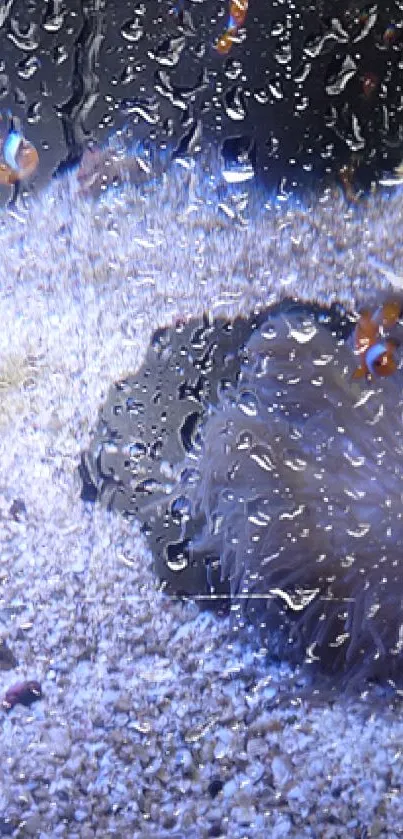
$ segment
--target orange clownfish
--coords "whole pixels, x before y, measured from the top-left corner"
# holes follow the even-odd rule
[[[384,332],[396,324],[401,314],[401,304],[396,301],[388,301],[373,315],[367,310],[362,311],[354,333],[354,351],[360,358],[360,364],[353,374],[353,378],[357,379],[366,376],[388,376],[395,372],[397,368],[395,353],[398,343],[393,339],[384,336]]]
[[[0,160],[0,184],[11,185],[21,181],[25,180],[33,174],[38,166],[39,158],[38,153],[33,144],[26,140],[20,132],[12,129],[8,134],[3,144],[2,148],[3,160]]]
[[[248,8],[248,0],[230,0],[229,15],[228,25],[225,31],[218,40],[215,46],[216,50],[222,55],[226,55],[230,50],[239,30],[244,24]]]

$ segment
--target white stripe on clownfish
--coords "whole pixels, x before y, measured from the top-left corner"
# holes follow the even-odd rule
[[[17,172],[19,171],[20,167],[16,159],[22,143],[23,142],[23,138],[22,134],[16,131],[11,131],[8,135],[3,147],[3,155],[5,161],[10,168]]]
[[[384,354],[387,358],[388,349],[387,345],[383,342],[378,342],[373,345],[367,349],[365,357],[366,364],[369,370],[372,374],[376,374],[375,364]]]
[[[37,168],[39,163],[39,158],[38,153],[35,147],[30,141],[26,140],[19,126],[19,122],[9,115],[10,121],[10,127],[6,137],[0,140],[0,149],[2,153],[2,159],[0,159],[0,184],[10,186],[15,186],[19,182],[24,181],[33,175]]]

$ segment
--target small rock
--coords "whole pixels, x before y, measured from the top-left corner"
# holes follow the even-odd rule
[[[14,683],[7,691],[2,702],[3,708],[8,711],[17,704],[21,704],[28,707],[34,702],[42,698],[42,690],[38,681],[34,680],[29,681]]]
[[[253,737],[248,740],[246,747],[246,751],[248,755],[253,758],[260,756],[264,753],[266,744],[263,738],[259,737]]]
[[[95,833],[92,828],[91,828],[87,826],[83,826],[81,829],[80,835],[80,839],[95,839]]]
[[[6,818],[0,818],[0,836],[12,836],[16,828],[16,824]]]
[[[222,781],[218,778],[213,778],[208,787],[208,791],[210,795],[213,799],[220,793],[223,788],[224,785]]]
[[[282,839],[290,834],[292,830],[292,824],[290,819],[286,816],[281,815],[275,825],[271,831],[271,839]]]
[[[224,798],[229,798],[236,794],[238,790],[238,785],[234,779],[231,779],[225,783],[222,789]]]
[[[287,799],[292,801],[293,800],[298,801],[302,805],[303,802],[307,800],[308,796],[302,785],[298,784],[289,789],[287,795]]]
[[[50,728],[47,733],[47,738],[50,750],[55,756],[63,758],[70,756],[71,746],[71,741],[67,730],[60,726],[58,727]]]
[[[219,839],[225,835],[223,831],[219,822],[215,822],[217,823],[212,824],[209,832],[209,837],[213,837],[213,839]]]
[[[115,702],[114,708],[116,712],[126,713],[130,711],[133,705],[133,702],[130,694],[125,692],[120,694],[117,698]]]
[[[81,822],[85,821],[85,819],[88,819],[91,815],[91,808],[88,806],[84,807],[82,807],[74,809],[74,817],[76,821]]]
[[[3,639],[0,643],[0,670],[9,670],[15,668],[18,664],[17,660]]]
[[[274,785],[277,787],[283,787],[288,781],[291,777],[291,764],[288,758],[281,756],[275,756],[272,761],[271,767],[273,776]]]
[[[27,512],[25,502],[19,498],[15,498],[12,503],[9,510],[9,514],[13,519],[13,520],[18,522],[25,518]]]
[[[237,806],[232,808],[231,813],[231,818],[236,822],[241,825],[245,826],[252,825],[256,817],[256,810],[254,806],[251,805],[247,806]]]
[[[25,834],[31,836],[35,836],[40,829],[41,825],[41,817],[39,813],[35,812],[25,818],[24,829]]]
[[[245,770],[245,773],[250,780],[254,783],[256,783],[263,777],[265,770],[264,765],[259,761],[255,760],[248,765]]]
[[[193,764],[193,758],[191,752],[187,749],[180,749],[177,753],[176,757],[176,761],[177,765],[182,767],[185,772],[187,772],[192,768]]]

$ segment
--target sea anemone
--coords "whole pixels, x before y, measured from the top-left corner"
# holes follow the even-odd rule
[[[232,600],[238,604],[242,613],[257,623],[269,642],[274,633],[283,653],[301,654],[310,661],[318,660],[327,668],[347,674],[349,678],[398,674],[403,640],[401,570],[403,538],[402,499],[403,453],[401,374],[360,384],[351,379],[357,362],[349,342],[336,337],[312,315],[290,312],[268,319],[251,337],[237,387],[223,394],[219,407],[210,410],[202,430],[200,452],[191,452],[181,473],[178,493],[184,510],[189,499],[193,516],[202,517],[202,525],[188,547],[191,563],[214,557],[219,558],[222,579],[229,579]]]
[[[238,374],[218,385],[216,398],[204,397],[204,408],[198,414],[183,463],[159,462],[160,481],[151,481],[141,497],[141,480],[131,478],[132,503],[151,537],[159,576],[169,579],[169,589],[218,600],[229,592],[235,618],[257,625],[270,653],[319,664],[351,683],[374,677],[398,678],[402,660],[401,594],[403,533],[402,502],[403,473],[402,374],[398,358],[398,370],[391,377],[354,380],[357,361],[348,328],[336,328],[331,316],[293,305],[281,307],[258,322],[243,323],[250,335],[244,346],[238,345]],[[108,469],[103,468],[119,495],[119,470]],[[171,522],[177,523],[176,538],[172,538]],[[143,370],[150,371],[150,357]]]

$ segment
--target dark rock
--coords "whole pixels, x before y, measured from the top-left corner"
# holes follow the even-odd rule
[[[8,711],[13,708],[17,704],[21,704],[28,707],[36,701],[42,698],[42,690],[40,684],[35,680],[29,680],[31,681],[20,682],[15,684],[8,689],[2,701],[3,708]]]

